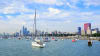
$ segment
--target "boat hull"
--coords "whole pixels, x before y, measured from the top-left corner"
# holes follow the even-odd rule
[[[76,42],[76,40],[72,40],[72,42]]]
[[[36,42],[32,42],[32,46],[37,47],[43,48],[45,45],[46,44],[41,44],[41,45]]]

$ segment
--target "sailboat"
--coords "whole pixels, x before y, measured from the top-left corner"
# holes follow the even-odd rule
[[[33,42],[32,40],[32,46],[37,47],[43,48],[45,45],[43,42],[44,41],[39,40],[41,39],[37,37],[36,24],[36,8],[35,10],[35,15],[34,22],[35,34],[35,38]]]

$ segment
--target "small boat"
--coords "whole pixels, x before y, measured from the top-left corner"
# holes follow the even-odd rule
[[[88,40],[88,46],[92,46],[92,41],[90,40]]]
[[[18,37],[19,40],[21,40],[21,37]]]
[[[54,36],[53,38],[52,36],[52,40],[55,40]]]
[[[72,42],[76,42],[75,38],[74,40],[73,38]]]

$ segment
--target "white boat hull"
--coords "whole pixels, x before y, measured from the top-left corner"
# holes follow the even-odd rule
[[[42,48],[46,45],[44,44],[41,45],[36,42],[32,42],[32,46],[37,47],[41,47]]]

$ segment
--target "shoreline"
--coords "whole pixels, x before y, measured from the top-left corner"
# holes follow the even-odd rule
[[[49,36],[39,36],[43,38],[46,37],[52,38],[53,37],[60,39],[72,39],[85,40],[99,40],[100,42],[100,37],[88,37],[84,36],[86,37],[78,36],[80,37],[74,36],[65,36],[61,37]],[[4,38],[0,37],[0,39],[4,39],[15,38],[20,38],[18,37],[12,37]],[[24,35],[23,37],[19,37],[21,38],[25,38]],[[30,36],[25,37],[28,38]],[[31,38],[32,38],[32,37],[31,36]]]
[[[100,40],[100,37],[89,37],[91,38],[87,37],[75,37],[69,36],[71,37],[57,37],[60,39],[74,39],[85,40]]]

